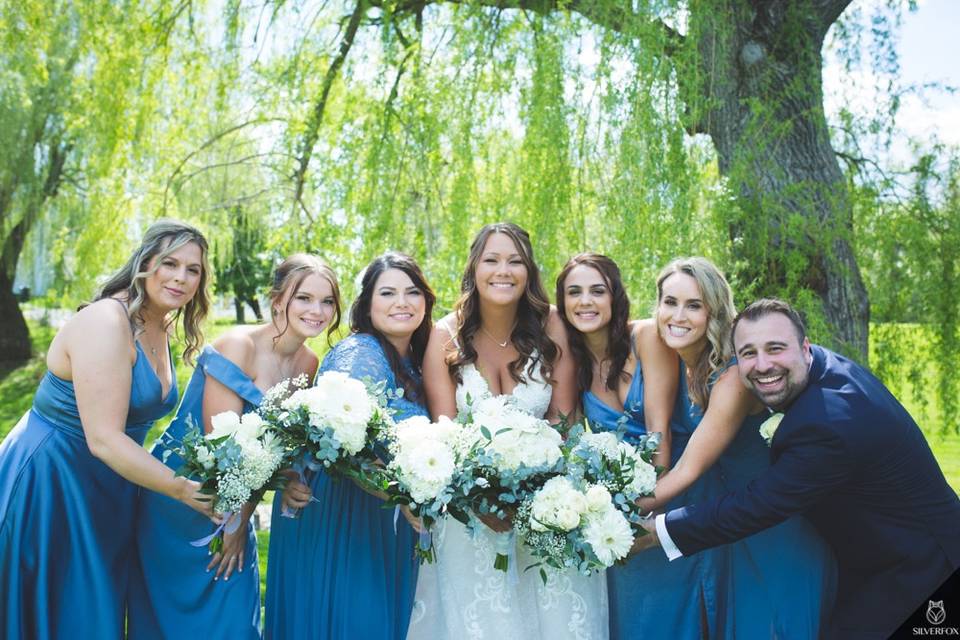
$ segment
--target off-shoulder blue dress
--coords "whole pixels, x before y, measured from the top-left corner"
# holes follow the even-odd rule
[[[610,609],[610,640],[642,639],[647,640],[693,640],[705,637],[714,637],[717,630],[718,610],[717,584],[724,558],[722,554],[714,550],[670,562],[659,549],[633,556],[626,564],[608,568],[607,574]],[[623,413],[614,410],[588,390],[582,396],[584,412],[593,430],[615,430],[622,420],[626,428],[626,441],[634,443],[645,434],[642,372],[639,361],[626,396]],[[670,423],[671,433],[671,467],[680,458],[696,425],[691,419],[691,404],[684,390],[677,395]],[[701,500],[707,483],[713,482],[714,472],[710,471],[684,493],[669,503],[670,508]],[[681,364],[679,389],[685,390],[685,373]]]
[[[39,384],[32,408],[0,444],[0,637],[40,640],[51,638],[120,639],[124,634],[124,608],[133,550],[136,487],[90,453],[80,420],[73,384],[47,371]],[[173,409],[177,399],[176,380],[164,399],[160,381],[138,343],[133,368],[125,433],[141,445],[153,422]]]
[[[265,607],[265,638],[278,639],[304,638],[401,640],[405,637],[413,604],[418,566],[413,554],[415,533],[402,516],[395,521],[393,509],[385,509],[383,501],[363,491],[350,481],[337,479],[319,471],[310,482],[313,495],[318,501],[309,505],[295,519],[281,516],[281,497],[278,491],[273,508]],[[324,359],[319,372],[342,371],[357,379],[368,377],[373,381],[385,381],[388,390],[396,390],[397,382],[384,352],[376,338],[367,334],[353,334],[339,342]],[[388,402],[396,420],[429,413],[421,403],[402,397]]]
[[[208,573],[206,568],[210,560],[206,546],[194,547],[188,543],[210,534],[215,527],[209,519],[176,500],[148,490],[143,490],[137,512],[137,561],[130,576],[128,628],[130,640],[195,638],[231,640],[260,638],[259,572],[256,539],[251,522],[244,524],[247,535],[243,572],[234,571],[228,580],[214,581],[215,570]],[[153,448],[152,454],[161,461],[168,445],[177,446],[191,424],[203,429],[202,407],[205,384],[210,376],[235,393],[244,401],[243,412],[252,411],[262,401],[262,393],[239,367],[208,345],[200,355],[175,418]],[[175,470],[182,464],[182,459],[172,452],[165,463]]]

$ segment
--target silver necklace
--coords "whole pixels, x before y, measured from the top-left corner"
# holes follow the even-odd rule
[[[498,341],[494,336],[481,325],[480,327],[481,331],[493,341],[497,345],[502,348],[506,348],[509,343],[510,343],[512,335],[512,329],[511,331],[511,335],[508,336],[507,339],[502,342]]]

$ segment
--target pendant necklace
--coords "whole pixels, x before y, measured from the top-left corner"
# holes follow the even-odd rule
[[[509,343],[510,343],[512,334],[512,329],[510,335],[508,335],[507,339],[502,342],[497,340],[482,324],[480,327],[481,331],[491,339],[497,345],[502,348],[506,348]]]

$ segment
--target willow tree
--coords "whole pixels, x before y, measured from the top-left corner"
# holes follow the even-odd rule
[[[76,2],[37,0],[0,1],[0,219],[0,361],[17,362],[29,358],[31,346],[28,330],[11,289],[16,267],[28,234],[44,215],[55,215],[66,221],[73,220],[88,233],[86,243],[107,247],[126,233],[122,212],[109,210],[122,186],[123,167],[133,156],[129,144],[136,139],[150,112],[149,101],[142,100],[154,78],[143,62],[160,48],[161,35],[175,16],[162,1],[147,3],[119,3],[102,0]],[[81,247],[76,257],[83,261],[89,257]],[[100,181],[109,176],[111,187]]]
[[[657,80],[643,85],[651,91],[644,104],[663,113],[679,105],[677,123],[688,135],[706,134],[712,142],[722,179],[736,198],[716,210],[725,225],[735,280],[742,298],[763,294],[791,297],[812,313],[819,337],[865,360],[869,311],[867,295],[852,248],[852,210],[844,178],[833,151],[823,105],[821,48],[827,33],[851,0],[704,0],[627,3],[605,0],[358,0],[342,5],[338,41],[298,129],[293,176],[295,202],[302,203],[324,118],[336,93],[336,81],[365,29],[373,26],[398,53],[387,57],[398,71],[388,101],[395,101],[401,81],[409,58],[422,56],[424,24],[437,17],[431,6],[454,4],[490,16],[486,29],[503,29],[502,17],[515,10],[534,33],[537,43],[527,61],[532,67],[532,92],[539,90],[540,110],[528,122],[522,151],[545,180],[525,205],[568,211],[576,195],[575,174],[584,166],[541,153],[530,132],[556,136],[577,114],[563,114],[563,105],[550,97],[564,94],[564,82],[579,80],[573,74],[551,78],[550,56],[559,56],[564,44],[548,26],[573,16],[564,33],[573,38],[584,21],[596,27],[606,45],[627,51],[635,71]],[[476,148],[477,127],[471,113],[477,92],[464,96],[462,117],[470,123],[459,140]],[[631,130],[628,122],[619,122],[620,134],[645,137],[676,136],[672,125],[659,130]],[[562,236],[584,232],[586,222],[573,220],[552,230]],[[661,145],[668,155],[685,144],[675,138]],[[476,48],[477,55],[495,54],[493,49]],[[637,218],[635,225],[647,225],[651,218]],[[456,164],[456,133],[452,155]],[[620,141],[617,153],[630,142]]]

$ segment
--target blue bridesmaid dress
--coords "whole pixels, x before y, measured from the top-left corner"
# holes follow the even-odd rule
[[[720,624],[723,638],[734,640],[745,638],[818,639],[833,606],[836,586],[836,567],[832,551],[804,517],[795,516],[782,523],[724,547],[728,555],[729,570],[719,587],[723,596]],[[744,487],[770,465],[770,451],[758,428],[769,414],[764,413],[746,418],[737,435],[715,464],[720,482],[710,487],[709,499]]]
[[[259,573],[256,537],[251,523],[245,523],[247,535],[243,572],[234,571],[228,580],[213,581],[215,570],[206,572],[210,557],[206,546],[194,548],[189,542],[210,534],[215,527],[208,519],[175,499],[144,489],[139,502],[136,522],[137,560],[130,576],[128,627],[130,640],[196,638],[234,640],[259,638],[260,605],[259,594]],[[244,402],[243,412],[253,411],[262,401],[262,393],[239,367],[208,345],[200,355],[176,416],[151,453],[162,461],[166,443],[175,446],[187,432],[189,422],[203,428],[202,406],[206,380],[211,377],[238,395]],[[172,453],[164,463],[176,470],[182,463],[182,458]]]
[[[403,517],[395,518],[393,509],[385,509],[383,501],[365,492],[348,480],[334,478],[321,471],[309,481],[316,501],[308,506],[295,519],[281,516],[281,496],[279,492],[274,500],[265,604],[265,637],[276,640],[298,638],[404,640],[412,609],[419,563],[413,556],[415,533]],[[340,341],[324,358],[320,371],[342,371],[357,379],[368,377],[374,381],[386,381],[387,390],[397,389],[397,380],[377,339],[369,334],[353,334]],[[402,396],[388,402],[396,420],[428,414],[424,406]]]
[[[714,549],[670,562],[660,550],[653,550],[633,556],[624,564],[607,569],[611,640],[643,639],[648,640],[693,640],[716,636],[718,615],[718,576],[722,573],[724,554]],[[614,410],[588,390],[582,396],[584,412],[594,431],[616,430],[621,420],[626,428],[625,440],[635,443],[639,437],[645,435],[642,373],[639,361],[627,393],[623,413]],[[691,408],[686,392],[678,392],[671,420],[671,467],[680,458],[695,427],[690,418]],[[669,503],[669,508],[702,500],[705,495],[705,485],[714,482],[715,472],[710,470],[685,492]],[[680,366],[680,390],[685,388],[684,366]]]
[[[831,552],[812,526],[799,516],[740,541],[668,563],[661,549],[652,549],[630,559],[625,566],[608,569],[611,602],[611,639],[649,638],[725,638],[731,640],[767,639],[817,639],[821,624],[829,614],[835,590],[835,563]],[[667,509],[708,500],[745,486],[770,465],[769,451],[758,430],[766,414],[746,418],[733,441],[714,465],[683,494],[672,501]],[[683,365],[673,419],[671,422],[673,448],[671,465],[677,461],[703,416],[702,410],[690,400]],[[642,381],[634,380],[627,398],[627,417],[642,429]],[[695,601],[697,582],[703,596],[707,629],[704,634],[695,605],[683,609],[683,602]],[[681,563],[703,557],[696,572]],[[683,572],[685,584],[667,575],[676,568]],[[670,615],[680,613],[673,619],[682,621],[678,627],[671,628]],[[607,421],[618,414],[607,406]]]
[[[122,638],[124,634],[124,608],[130,567],[133,562],[134,520],[138,488],[90,454],[80,420],[73,384],[48,371],[41,380],[31,408],[0,446],[0,637],[40,640],[52,638]],[[164,399],[161,384],[140,346],[137,342],[125,433],[141,445],[153,422],[175,408],[177,397],[176,381]]]

